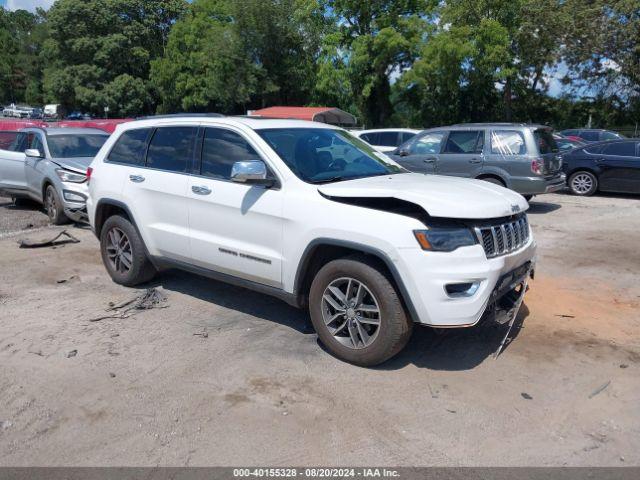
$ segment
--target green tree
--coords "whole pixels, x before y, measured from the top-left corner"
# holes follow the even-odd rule
[[[43,54],[47,62],[44,77],[45,94],[49,100],[61,103],[69,108],[76,108],[100,114],[105,106],[109,106],[113,115],[131,115],[150,111],[153,106],[152,90],[149,81],[150,62],[162,55],[171,26],[189,7],[185,0],[57,0],[48,13],[48,24],[50,36],[45,45]]]
[[[335,85],[343,88],[348,80],[349,89],[362,123],[368,126],[379,126],[388,124],[392,118],[393,108],[391,101],[391,77],[411,66],[418,52],[421,37],[427,27],[427,21],[436,2],[427,0],[384,0],[373,2],[366,0],[327,0],[327,6],[336,18],[338,23],[340,36],[338,42],[333,36],[325,47],[324,53],[330,55],[321,61],[320,82],[327,85],[322,90],[329,91],[328,87]],[[332,72],[326,65],[335,65],[339,76],[336,80],[331,78]]]
[[[7,100],[14,102],[26,102],[36,104],[41,103],[42,99],[41,90],[41,82],[42,64],[39,57],[46,35],[45,12],[39,9],[35,14],[22,10],[10,12],[0,7],[0,101]]]
[[[160,111],[194,110],[199,111],[241,112],[248,108],[262,107],[277,104],[304,104],[308,102],[315,84],[316,63],[326,22],[319,4],[314,0],[247,0],[240,2],[229,0],[195,0],[188,14],[173,26],[163,58],[153,62],[151,78],[162,99]]]
[[[242,42],[234,25],[230,2],[215,0],[200,0],[194,2],[188,15],[174,25],[163,57],[152,63],[151,79],[158,91],[162,100],[158,110],[162,112],[189,111],[215,111],[226,112],[233,111],[236,106],[248,103],[251,95],[255,92],[255,68],[244,51]]]

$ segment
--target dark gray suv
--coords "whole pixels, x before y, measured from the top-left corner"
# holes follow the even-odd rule
[[[562,170],[562,160],[550,127],[539,125],[530,125],[507,123],[463,124],[425,130],[389,154],[393,159],[409,170],[416,172],[481,179],[507,187],[521,194],[528,199],[535,195],[552,192],[564,188],[565,180]]]

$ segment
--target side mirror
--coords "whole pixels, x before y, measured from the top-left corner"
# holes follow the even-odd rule
[[[271,186],[274,183],[272,179],[267,179],[267,169],[265,163],[260,160],[252,160],[248,161],[240,161],[233,164],[231,172],[231,180],[238,183],[255,184]]]
[[[403,148],[404,149],[399,149],[397,152],[398,155],[402,157],[405,157],[409,155],[409,151],[407,149]]]
[[[38,158],[42,158],[45,156],[37,149],[26,149],[25,152],[24,152],[27,157]]]

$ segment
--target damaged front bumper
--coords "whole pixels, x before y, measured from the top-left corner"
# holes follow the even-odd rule
[[[517,315],[523,302],[525,294],[528,289],[528,280],[534,278],[534,268],[532,262],[528,262],[523,265],[502,276],[499,280],[490,297],[488,305],[481,319],[482,322],[494,322],[500,324],[511,323]]]

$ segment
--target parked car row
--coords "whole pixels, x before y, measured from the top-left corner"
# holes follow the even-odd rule
[[[463,124],[420,131],[405,129],[386,129],[355,131],[353,133],[413,172],[482,179],[515,190],[529,199],[534,195],[560,190],[566,186],[576,195],[591,195],[598,191],[629,193],[640,193],[640,155],[638,141],[608,130],[598,129],[575,129],[554,133],[548,126],[500,123],[490,124]]]

